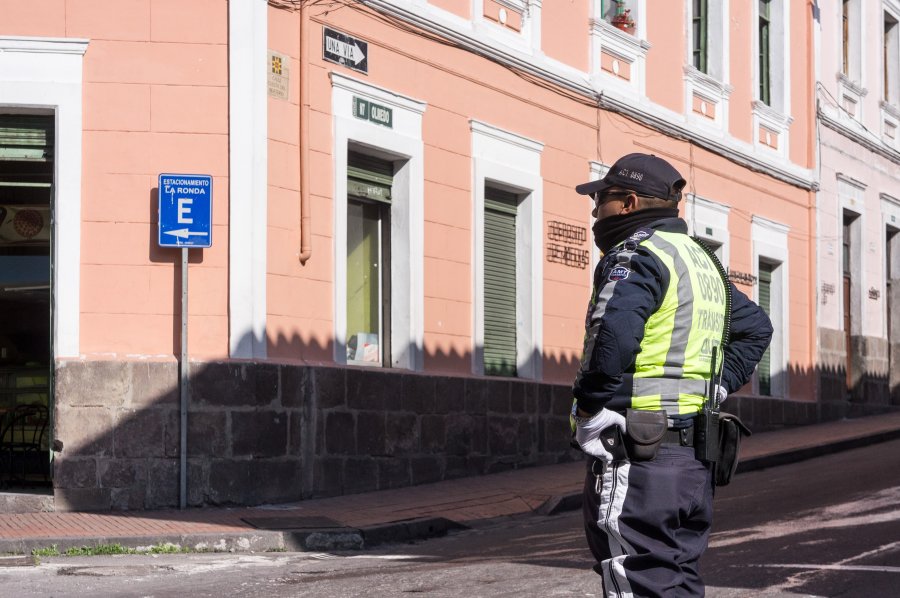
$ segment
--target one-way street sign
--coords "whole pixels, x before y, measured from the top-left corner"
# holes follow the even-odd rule
[[[207,248],[211,246],[211,225],[212,179],[211,175],[173,174],[160,174],[158,180],[159,204],[158,208],[159,218],[158,244],[162,247],[196,247]]]
[[[328,28],[324,26],[323,45],[323,59],[336,63],[365,74],[368,72],[368,43],[353,37]]]

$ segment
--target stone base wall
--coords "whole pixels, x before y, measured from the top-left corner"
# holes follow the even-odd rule
[[[570,388],[526,381],[424,375],[385,370],[226,362],[191,364],[191,397],[188,418],[188,502],[189,506],[275,503],[412,485],[581,458],[569,445]],[[178,506],[180,419],[176,362],[67,361],[57,364],[54,436],[64,442],[64,450],[55,458],[54,483],[57,510],[150,509]]]
[[[890,366],[891,354],[888,343],[885,339],[873,337],[852,336],[850,340],[851,348],[851,382],[849,392],[847,388],[846,373],[847,355],[843,331],[834,330],[819,328],[820,354],[817,370],[821,400],[826,401],[849,401],[856,404],[873,406],[891,404],[891,370]]]
[[[581,454],[571,448],[568,415],[571,405],[570,386],[503,379],[438,376],[379,369],[320,367],[244,362],[191,363],[191,398],[188,417],[188,506],[266,504],[386,489],[580,459]],[[54,463],[55,508],[59,510],[155,509],[179,506],[180,410],[176,362],[69,361],[57,363],[54,422],[55,437],[65,444]],[[728,398],[724,409],[740,416],[756,432],[890,410],[890,405],[835,401],[809,402],[737,395]]]

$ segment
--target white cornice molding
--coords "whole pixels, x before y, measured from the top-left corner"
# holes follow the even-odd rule
[[[900,152],[886,146],[879,140],[869,133],[858,131],[850,127],[845,123],[833,117],[820,108],[818,111],[818,118],[822,124],[871,151],[897,164],[900,164]]]
[[[375,98],[387,104],[419,114],[423,114],[427,107],[427,102],[403,96],[384,88],[332,71],[329,74],[333,87],[341,88],[351,92]]]
[[[895,118],[900,119],[900,107],[885,101],[881,100],[879,103],[880,108],[885,112]]]
[[[772,231],[786,236],[790,231],[790,227],[788,225],[765,218],[757,215],[752,215],[752,224]]]
[[[544,144],[517,134],[501,129],[485,123],[473,119],[469,121],[472,133],[479,133],[522,148],[531,151],[538,153],[542,153]]]
[[[708,135],[687,121],[684,115],[672,113],[659,106],[637,106],[634,97],[625,99],[591,87],[590,74],[582,72],[571,73],[554,68],[543,56],[532,56],[491,42],[490,38],[479,33],[471,27],[459,27],[458,21],[445,18],[444,13],[433,10],[429,6],[424,9],[402,5],[395,0],[363,0],[366,5],[405,21],[424,30],[457,43],[465,49],[506,66],[516,68],[577,94],[597,101],[598,107],[620,113],[658,131],[696,144],[751,170],[769,175],[777,180],[808,190],[818,189],[818,183],[812,170],[800,167],[784,160],[775,162],[767,156],[756,154],[752,146],[731,138],[726,140]]]
[[[848,184],[856,188],[860,191],[864,191],[868,186],[867,184],[863,182],[858,180],[853,177],[842,172],[836,172],[836,179],[843,182]]]
[[[593,31],[602,35],[606,40],[615,42],[610,48],[620,47],[622,49],[628,49],[624,53],[629,55],[632,54],[645,55],[651,47],[650,42],[624,32],[615,27],[604,19],[591,18],[590,23]]]
[[[750,170],[762,173],[789,184],[808,190],[817,190],[819,185],[812,170],[802,168],[784,160],[775,161],[767,156],[753,153],[752,148],[749,144],[742,144],[734,139],[716,138],[699,135],[693,127],[685,122],[677,122],[675,118],[659,109],[651,110],[636,105],[632,102],[603,92],[599,98],[600,107],[622,114],[672,137],[690,141],[703,148],[718,154]]]
[[[868,90],[862,87],[844,74],[840,72],[837,75],[837,81],[858,96],[863,97],[867,95]]]
[[[0,36],[0,52],[16,52],[39,53],[67,54],[84,55],[87,49],[90,40],[81,38],[55,38],[8,36]]]
[[[685,75],[685,79],[693,81],[695,85],[698,85],[697,91],[701,93],[705,91],[705,95],[716,94],[710,99],[715,101],[720,98],[728,98],[733,91],[733,87],[699,70],[692,65],[685,65],[683,70]]]

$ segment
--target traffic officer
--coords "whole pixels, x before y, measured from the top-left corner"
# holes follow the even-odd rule
[[[687,223],[677,216],[685,181],[670,163],[652,154],[633,153],[620,158],[602,179],[577,186],[576,191],[595,200],[593,236],[604,256],[595,270],[593,290],[587,312],[583,357],[574,384],[573,424],[575,441],[589,457],[583,500],[586,534],[606,596],[703,596],[704,586],[699,573],[699,558],[706,548],[712,519],[713,467],[695,456],[693,427],[710,388],[714,351],[718,351],[721,381],[713,390],[720,401],[747,383],[771,340],[772,326],[764,311],[733,286],[712,252],[687,234]],[[614,425],[628,437],[625,414],[628,408],[660,420],[661,443],[651,460],[615,459],[603,444]]]

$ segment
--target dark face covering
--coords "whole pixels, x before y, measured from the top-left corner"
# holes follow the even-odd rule
[[[605,254],[612,248],[626,239],[638,229],[661,219],[678,217],[678,208],[646,208],[633,212],[610,216],[596,221],[592,228],[596,245]]]

